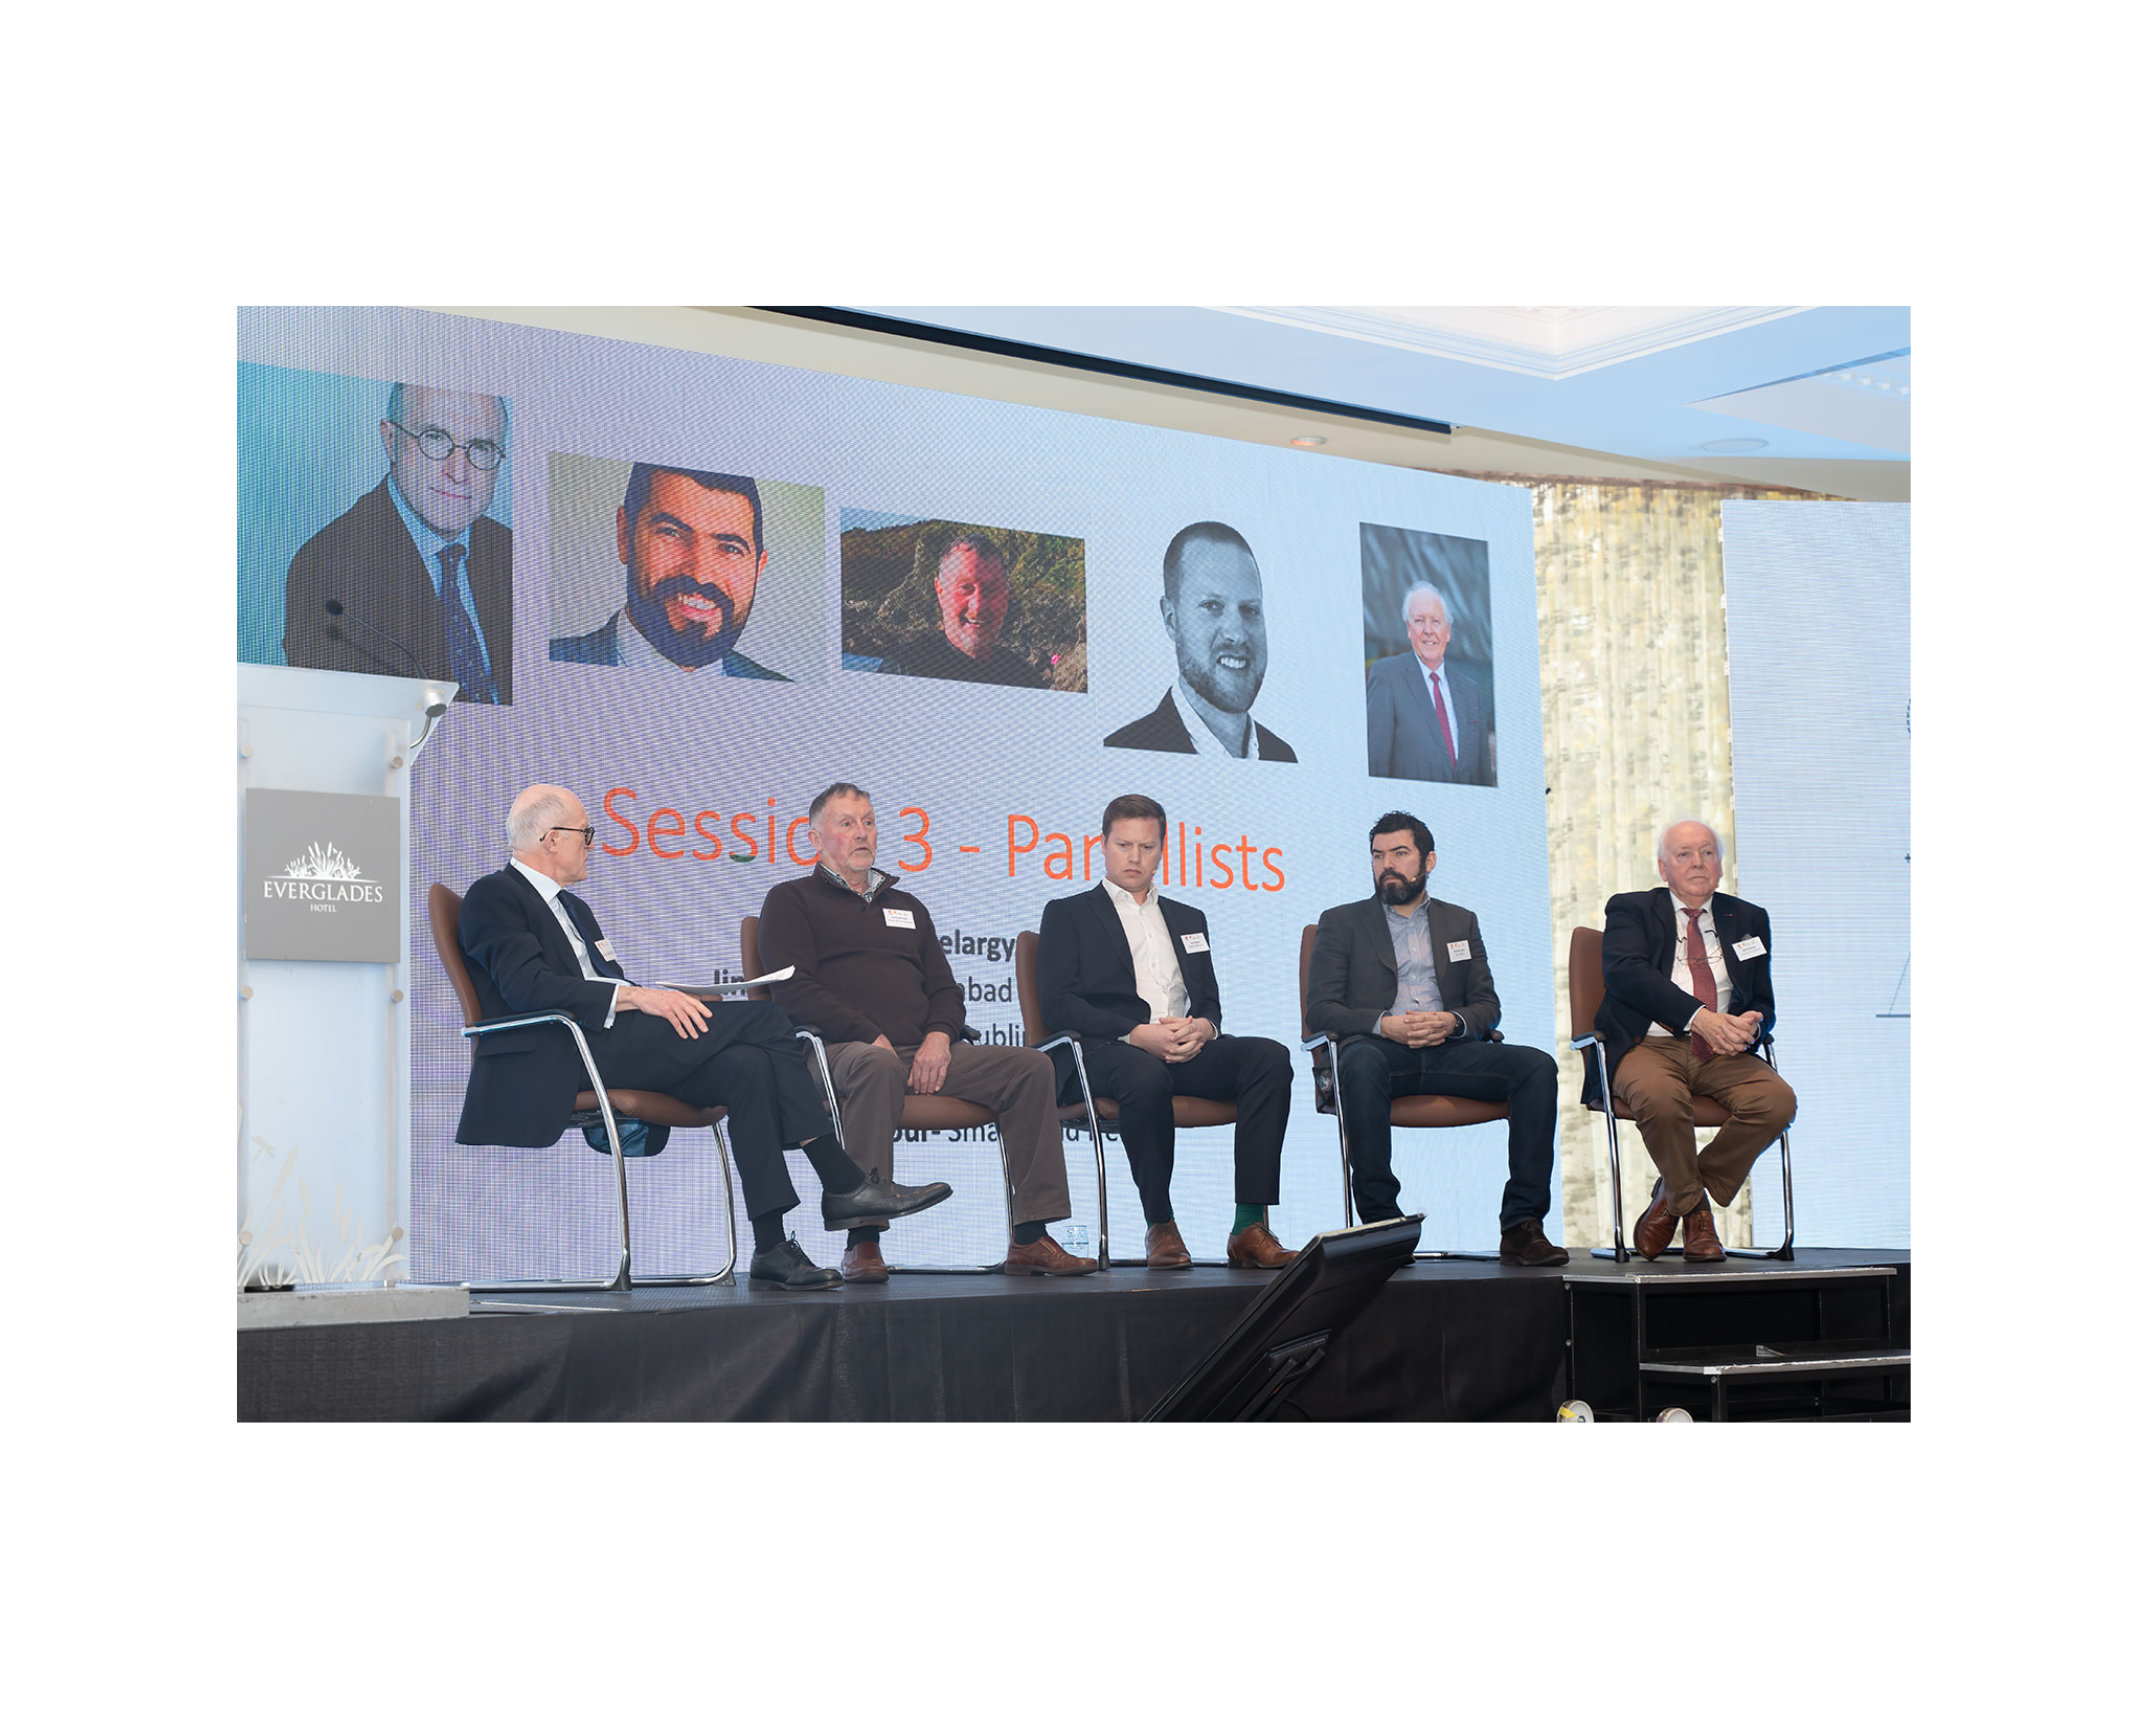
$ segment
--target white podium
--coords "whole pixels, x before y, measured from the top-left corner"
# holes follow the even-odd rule
[[[313,1283],[408,1278],[410,1092],[409,768],[428,727],[428,711],[453,701],[455,683],[269,666],[238,666],[238,872],[236,929],[239,1100],[237,1196],[241,1270],[251,1261]],[[319,836],[261,875],[263,846],[287,855],[291,813],[344,809],[335,799],[249,799],[248,793],[356,794],[347,807],[371,825],[358,831],[394,839],[354,845]],[[249,958],[249,918],[253,953],[305,951],[306,939],[327,933],[378,957],[363,959]],[[271,810],[284,825],[270,834]]]

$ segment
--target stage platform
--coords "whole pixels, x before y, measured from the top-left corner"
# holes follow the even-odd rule
[[[888,1284],[801,1295],[736,1288],[472,1297],[469,1318],[265,1328],[237,1333],[240,1420],[421,1420],[1126,1421],[1141,1416],[1241,1315],[1271,1275],[1205,1267],[1161,1273],[1121,1266],[1075,1280],[897,1273]],[[1551,1421],[1567,1389],[1569,1278],[1720,1276],[1669,1259],[1620,1267],[1579,1254],[1568,1267],[1533,1270],[1466,1261],[1422,1262],[1393,1277],[1282,1412],[1283,1420]],[[1733,1259],[1726,1269],[1741,1279],[1846,1266],[1895,1266],[1896,1336],[1909,1338],[1909,1255],[1903,1251],[1800,1249],[1794,1264]]]

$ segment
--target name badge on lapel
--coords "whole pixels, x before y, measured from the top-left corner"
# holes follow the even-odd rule
[[[1205,953],[1210,951],[1210,946],[1206,935],[1199,932],[1187,932],[1182,935],[1181,940],[1185,953]]]
[[[891,908],[883,908],[884,916],[887,926],[897,928],[914,930],[916,928],[914,914],[907,909]]]
[[[609,939],[600,937],[594,944],[595,951],[605,961],[615,965],[619,964],[611,943]]]
[[[1470,943],[1466,940],[1450,942],[1447,946],[1448,957],[1451,963],[1465,961],[1471,958]]]
[[[1764,942],[1756,936],[1744,939],[1733,944],[1733,954],[1742,961],[1749,961],[1767,952]]]

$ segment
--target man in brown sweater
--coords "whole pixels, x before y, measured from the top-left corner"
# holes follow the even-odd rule
[[[777,1002],[794,1020],[820,1029],[843,1112],[845,1148],[859,1165],[892,1179],[894,1138],[905,1094],[944,1094],[978,1104],[996,1115],[1013,1194],[1013,1233],[1003,1270],[1012,1275],[1076,1275],[1095,1271],[1095,1259],[1070,1255],[1047,1233],[1047,1223],[1070,1217],[1071,1205],[1055,1105],[1056,1081],[1051,1059],[1038,1050],[962,1043],[963,999],[925,907],[875,867],[877,832],[871,800],[858,786],[839,782],[815,797],[809,809],[809,838],[820,852],[811,874],[772,887],[761,911],[759,950],[764,968],[796,967],[793,978],[773,987]],[[850,1283],[885,1280],[878,1226],[868,1221],[850,1229],[842,1273]]]

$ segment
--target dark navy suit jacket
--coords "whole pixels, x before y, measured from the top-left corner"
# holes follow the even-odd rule
[[[1040,1008],[1049,1034],[1072,1033],[1085,1039],[1117,1040],[1151,1019],[1151,1010],[1138,991],[1133,957],[1117,907],[1101,884],[1083,893],[1045,903],[1041,919],[1037,963]],[[1156,895],[1188,996],[1187,1017],[1208,1019],[1222,1032],[1220,996],[1210,951],[1188,951],[1183,938],[1190,933],[1207,938],[1206,916],[1193,906]],[[1072,1052],[1062,1047],[1051,1052],[1061,1087],[1074,1076]]]

